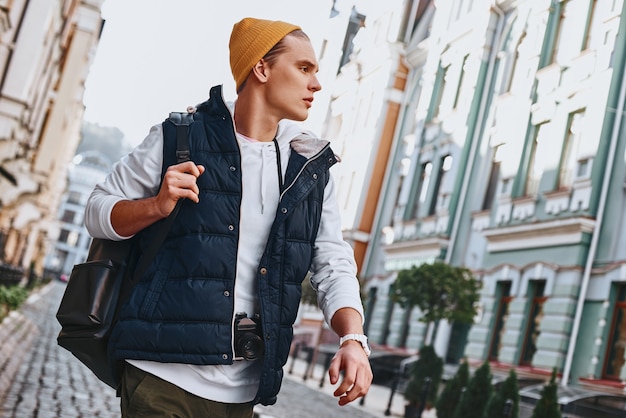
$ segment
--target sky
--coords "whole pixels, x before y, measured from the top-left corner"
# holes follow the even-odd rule
[[[223,83],[225,100],[235,99],[234,84],[229,66],[228,43],[233,24],[245,17],[287,21],[299,25],[310,37],[315,48],[322,38],[333,0],[233,0],[229,1],[205,0],[105,0],[101,10],[106,23],[87,78],[84,102],[86,107],[84,120],[102,125],[119,127],[132,147],[142,141],[151,126],[162,122],[171,111],[184,111],[188,106],[200,103],[207,99],[210,87]]]

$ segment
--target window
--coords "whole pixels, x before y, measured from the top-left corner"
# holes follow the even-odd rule
[[[437,75],[429,109],[427,120],[431,120],[438,117],[440,113],[440,109],[444,95],[449,70],[449,66],[443,67],[440,66]]]
[[[67,243],[68,245],[73,247],[77,244],[79,236],[78,232],[74,231],[71,231],[68,236]]]
[[[491,209],[496,192],[500,175],[500,169],[501,163],[500,158],[498,154],[502,147],[498,146],[494,151],[492,160],[490,173],[486,190],[482,206],[482,210],[487,210]]]
[[[414,219],[418,217],[418,212],[420,207],[424,202],[426,198],[427,191],[429,184],[431,176],[433,166],[431,162],[423,163],[420,168],[419,179],[415,184],[412,199],[413,203],[412,208],[409,214],[409,219]]]
[[[393,312],[395,305],[393,300],[393,296],[395,292],[395,285],[390,285],[389,290],[388,296],[384,318],[381,344],[387,345],[389,336],[391,332],[390,326],[391,320],[393,316]]]
[[[555,8],[555,12],[559,12],[558,19],[553,49],[552,61],[562,65],[566,65],[574,58],[585,48],[587,47],[595,1],[588,2],[579,0],[562,0]]]
[[[364,333],[368,334],[371,321],[372,312],[373,312],[376,305],[377,299],[377,295],[378,287],[371,287],[368,293],[368,296],[366,300],[366,312],[369,312],[365,317],[364,323],[363,328],[364,326]]]
[[[69,203],[76,204],[81,204],[82,200],[82,194],[76,191],[70,191],[68,194],[67,202]]]
[[[559,166],[559,173],[557,189],[565,189],[571,187],[578,163],[578,153],[581,140],[582,125],[584,118],[584,110],[569,115]]]
[[[339,66],[337,73],[339,73],[341,69],[350,59],[350,57],[354,49],[354,39],[360,29],[364,27],[365,21],[366,16],[361,14],[357,12],[355,7],[353,6],[349,20],[348,25],[344,39],[342,50],[343,51]]]
[[[405,347],[409,336],[410,330],[411,319],[412,307],[406,307],[403,313],[402,320],[402,326],[401,330],[400,335],[399,347]]]
[[[459,103],[461,95],[463,94],[462,89],[463,91],[463,84],[467,69],[468,65],[468,63],[469,55],[466,55],[463,60],[460,74],[459,78],[458,85],[453,105],[453,109],[456,109]]]
[[[622,371],[626,362],[626,285],[621,285],[617,287],[617,299],[615,303],[611,328],[611,333],[609,343],[607,347],[606,359],[604,367],[604,377],[609,379],[622,380]]]
[[[449,200],[449,195],[444,193],[440,193],[441,185],[444,184],[447,177],[447,174],[452,166],[452,155],[447,155],[441,159],[440,168],[436,179],[429,211],[429,215],[434,215],[438,208],[443,208],[448,206]]]
[[[582,158],[584,159],[580,159],[577,163],[576,178],[589,178],[591,174],[591,170],[593,159],[594,158]]]
[[[502,195],[510,195],[512,191],[513,179],[511,178],[505,178],[501,180],[501,185],[499,194]]]
[[[587,50],[590,46],[590,40],[593,23],[595,15],[595,11],[597,2],[597,0],[592,0],[589,2],[589,6],[583,34],[583,41],[581,50]]]
[[[60,233],[58,241],[61,242],[67,242],[70,231],[66,230],[67,229],[62,229],[60,232]]]
[[[499,297],[498,305],[496,311],[496,315],[491,342],[489,352],[489,361],[498,361],[499,353],[501,346],[509,311],[509,305],[513,298],[510,296],[511,286],[511,282],[498,282],[497,297]]]
[[[73,224],[74,222],[76,217],[76,213],[73,211],[69,210],[65,210],[63,213],[62,218],[61,220],[66,223],[68,223]]]
[[[528,196],[536,195],[539,189],[539,184],[546,168],[548,165],[552,156],[549,148],[550,144],[550,139],[547,134],[546,124],[540,124],[535,127],[535,131],[534,140],[531,146],[528,170],[525,186],[525,195]]]
[[[497,67],[499,68],[500,76],[498,91],[501,94],[511,91],[514,75],[518,67],[519,53],[519,48],[526,35],[525,30],[521,33],[511,30],[515,25],[517,17],[513,9],[505,11],[505,21],[508,22],[506,26],[507,28],[503,35],[502,47],[497,56]]]
[[[449,26],[454,23],[461,19],[464,15],[470,12],[473,6],[473,0],[455,0],[453,6],[451,15],[451,19],[449,23]]]
[[[61,242],[65,243],[70,246],[76,246],[76,244],[78,240],[78,233],[75,231],[71,231],[64,229],[62,229],[60,233],[59,240],[59,242]]]
[[[616,12],[620,10],[621,10],[622,6],[623,0],[612,0],[611,2],[611,6],[610,11],[612,12]]]
[[[532,296],[530,302],[530,306],[522,354],[520,361],[520,365],[528,366],[532,365],[532,361],[537,349],[537,340],[540,334],[540,325],[543,318],[543,306],[546,300],[544,296],[545,285],[545,281],[533,281],[529,283],[529,289]]]

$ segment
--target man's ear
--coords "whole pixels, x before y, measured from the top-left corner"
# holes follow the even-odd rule
[[[264,83],[267,82],[267,72],[269,68],[267,62],[266,62],[262,59],[255,64],[255,65],[252,69],[252,73],[257,79],[260,83]]]

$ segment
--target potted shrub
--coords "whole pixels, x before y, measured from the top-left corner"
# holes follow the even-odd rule
[[[508,418],[519,418],[519,405],[520,399],[517,376],[514,369],[511,369],[507,378],[502,384],[497,392],[493,394],[487,406],[485,413],[484,418],[501,418],[505,416]]]
[[[405,406],[405,418],[419,418],[427,404],[431,405],[435,403],[439,386],[443,372],[443,361],[436,353],[433,346],[425,346],[420,349],[418,360],[410,366],[409,379],[404,394],[407,403]]]
[[[549,383],[545,385],[541,393],[541,397],[538,402],[533,411],[532,418],[561,418],[560,407],[558,401],[558,390],[556,382],[556,377],[557,371],[554,367]]]
[[[457,370],[453,378],[448,381],[438,399],[436,404],[437,418],[454,418],[455,410],[459,400],[469,381],[469,365],[467,361],[464,361]]]
[[[461,397],[460,401],[455,412],[455,418],[482,417],[488,402],[491,396],[492,388],[492,378],[489,363],[485,361],[474,373]]]

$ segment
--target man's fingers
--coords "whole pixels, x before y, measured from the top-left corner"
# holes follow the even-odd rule
[[[197,165],[192,161],[188,161],[168,167],[167,172],[172,172],[185,173],[190,174],[196,178],[200,176],[205,170],[204,166]]]
[[[328,373],[329,373],[329,375],[330,383],[333,385],[337,383],[339,378],[340,366],[340,362],[337,357],[334,357],[331,362]]]
[[[344,372],[343,379],[340,384],[336,389],[333,396],[341,396],[347,393],[353,386],[355,382],[356,376],[356,370],[349,367],[345,367]]]
[[[197,178],[205,172],[205,167],[194,163],[190,161],[168,167],[164,177],[162,186],[157,197],[159,203],[159,207],[163,217],[169,216],[177,201],[181,199],[189,199],[195,203],[199,203],[199,195],[200,191],[197,182]]]
[[[333,359],[329,368],[329,375],[331,384],[335,384],[339,381],[341,372],[343,372],[343,377],[339,385],[334,392],[334,396],[339,397],[339,405],[343,406],[367,394],[373,378],[370,364],[363,352],[361,347],[350,346],[342,348]]]
[[[361,383],[361,379],[357,378],[354,382],[345,379],[342,383],[342,387],[337,389],[334,394],[335,396],[339,397],[339,405],[345,405],[363,396],[367,393],[367,388],[368,386]],[[346,390],[343,389],[347,386]]]

